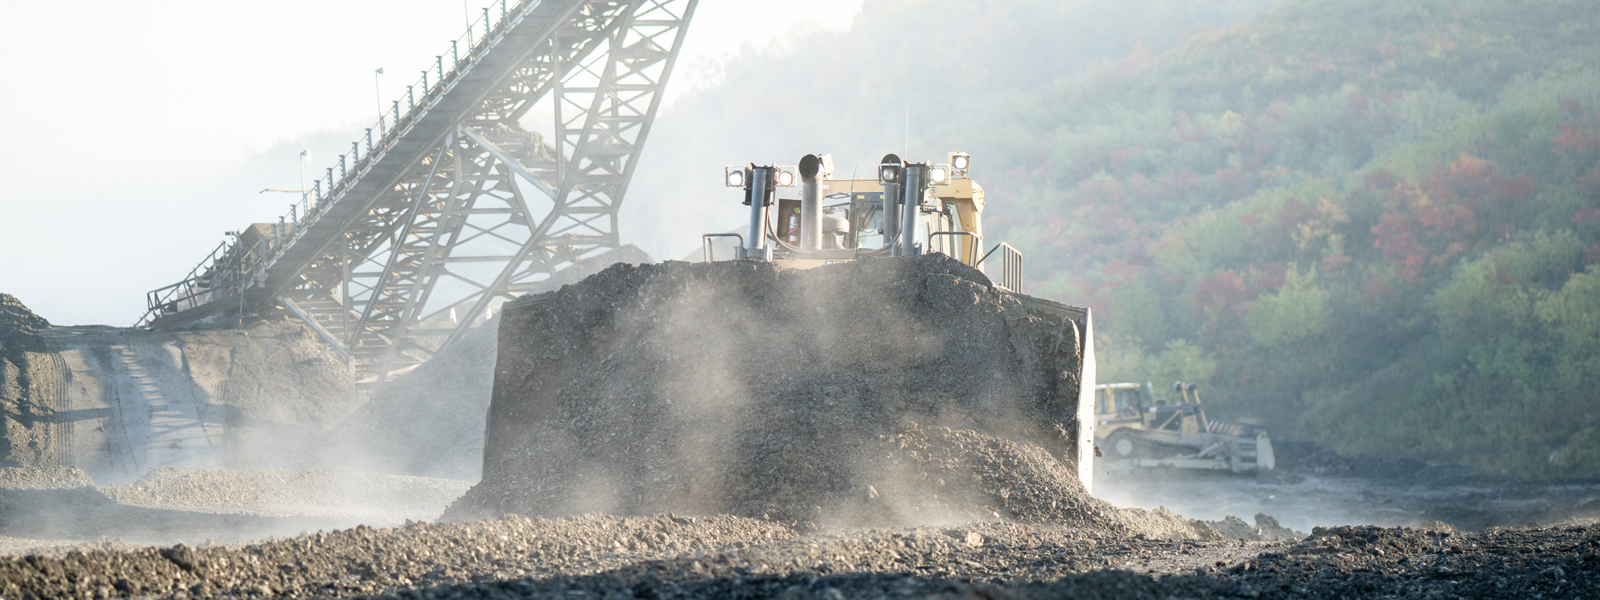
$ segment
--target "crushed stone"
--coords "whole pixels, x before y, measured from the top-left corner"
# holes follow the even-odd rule
[[[93,481],[83,470],[73,467],[51,466],[53,467],[12,467],[0,468],[0,488],[31,490],[36,489],[67,489],[85,487],[94,485]]]
[[[467,490],[469,484],[457,480],[362,473],[347,469],[327,468],[306,470],[268,469],[222,471],[163,467],[150,472],[134,483],[100,487],[100,491],[113,501],[130,506],[204,513],[279,516],[352,512],[357,514],[388,512],[404,513],[413,518],[432,518]]]
[[[1586,597],[1600,586],[1600,527],[1516,528],[1467,533],[1369,527],[1317,528],[1309,539],[1293,542],[1160,540],[1079,529],[1012,523],[983,523],[801,535],[776,523],[731,517],[618,517],[589,515],[550,520],[515,517],[464,524],[413,524],[387,529],[357,528],[230,547],[177,545],[159,548],[80,550],[24,557],[0,557],[0,594],[8,598],[75,598],[157,596],[172,598],[331,597],[429,598],[628,597],[854,598],[858,597],[1011,598],[1199,598]]]

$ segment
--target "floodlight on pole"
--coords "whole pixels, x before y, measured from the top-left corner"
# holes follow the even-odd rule
[[[302,203],[306,203],[307,197],[306,199],[307,190],[304,184],[304,164],[310,160],[309,149],[303,149],[299,154],[300,159],[298,164],[299,168],[299,178],[302,195]]]
[[[380,79],[384,74],[384,69],[381,67],[376,69],[374,73],[375,89],[375,96],[377,108],[377,112],[380,122],[380,128],[383,118],[382,104],[381,97],[381,86]]]

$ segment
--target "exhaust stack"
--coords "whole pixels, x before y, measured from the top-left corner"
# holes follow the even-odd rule
[[[798,168],[801,180],[801,226],[800,249],[807,251],[821,250],[822,230],[822,213],[820,187],[820,181],[832,173],[832,160],[829,154],[808,154],[800,160]]]
[[[916,239],[916,230],[917,220],[920,215],[920,208],[929,178],[929,165],[924,163],[905,164],[902,186],[903,196],[900,206],[902,222],[900,228],[901,237],[898,256],[913,256],[917,254]]]
[[[773,200],[776,168],[772,166],[756,166],[752,163],[747,168],[748,175],[745,182],[745,204],[751,206],[748,236],[743,258],[770,261],[771,254],[765,243],[765,225],[767,218],[767,211]]]
[[[883,211],[882,220],[882,234],[885,246],[892,249],[892,241],[899,232],[900,218],[900,205],[904,162],[896,155],[891,153],[884,156],[880,162],[879,171],[879,181],[883,188],[882,205]]]

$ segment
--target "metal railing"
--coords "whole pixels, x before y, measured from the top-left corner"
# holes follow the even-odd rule
[[[981,264],[997,251],[1000,251],[1001,267],[1001,274],[999,285],[1009,291],[1022,293],[1022,280],[1023,258],[1021,252],[1003,241],[993,248],[977,261]]]
[[[942,231],[929,234],[929,252],[940,252],[952,257],[965,264],[976,268],[979,263],[978,252],[981,248],[982,238],[973,232],[959,231]],[[944,240],[936,240],[944,236],[955,238],[969,238],[965,246],[965,252],[956,251],[966,256],[958,256],[945,248]],[[949,241],[958,248],[962,247],[960,239],[953,239]],[[935,240],[940,242],[935,249]]]
[[[714,256],[712,238],[717,238],[732,237],[738,239],[738,244],[734,246],[734,259],[742,258],[744,250],[744,240],[742,235],[737,233],[716,233],[712,234],[702,234],[704,262],[715,262]]]
[[[217,299],[216,291],[234,291],[231,286],[219,286],[215,277],[235,272],[240,294],[264,281],[265,272],[364,175],[405,135],[491,51],[503,41],[505,34],[540,4],[542,0],[519,0],[513,5],[507,0],[499,0],[499,21],[493,21],[491,7],[485,7],[481,17],[470,23],[467,31],[451,42],[448,54],[437,55],[435,64],[423,71],[415,84],[406,86],[405,101],[395,100],[391,109],[380,114],[374,128],[366,128],[366,135],[351,143],[351,151],[338,157],[337,168],[328,166],[326,175],[313,181],[312,187],[280,222],[284,230],[241,250],[238,239],[226,241],[194,267],[183,281],[147,293],[147,311],[135,326],[149,328],[158,318],[204,305]],[[447,71],[443,59],[447,57],[453,59]]]

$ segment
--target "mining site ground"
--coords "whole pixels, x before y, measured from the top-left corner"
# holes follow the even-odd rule
[[[6,522],[0,547],[0,598],[392,597],[397,598],[510,597],[615,598],[717,597],[776,598],[940,597],[968,598],[1144,597],[1594,597],[1600,588],[1600,482],[1533,482],[1474,474],[1461,468],[1405,462],[1343,461],[1324,452],[1314,466],[1291,465],[1270,477],[1174,472],[1105,473],[1097,478],[1096,496],[1122,506],[1165,507],[1189,517],[1211,520],[1263,511],[1309,537],[1288,541],[1172,540],[1034,523],[982,521],[912,527],[803,532],[779,523],[728,516],[505,518],[463,523],[428,523],[468,487],[468,481],[371,475],[335,470],[262,469],[229,471],[165,468],[130,483],[94,486],[78,471],[12,471],[0,499]],[[356,523],[398,524],[380,529]]]
[[[228,545],[125,546],[0,558],[0,597],[25,598],[150,596],[176,598],[245,597],[380,597],[403,598],[514,597],[611,598],[726,597],[767,598],[946,597],[950,598],[1471,597],[1593,597],[1600,588],[1600,530],[1590,524],[1542,528],[1494,528],[1478,532],[1409,528],[1349,527],[1316,528],[1307,539],[1280,542],[1164,540],[1045,525],[975,521],[922,527],[803,533],[773,522],[727,516],[660,516],[652,517],[581,516],[550,520],[514,516],[462,524],[411,523],[388,529],[359,528]]]

